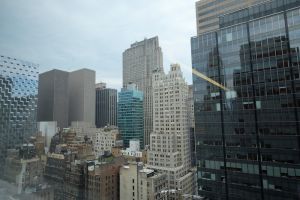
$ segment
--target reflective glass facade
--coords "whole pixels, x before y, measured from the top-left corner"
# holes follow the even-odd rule
[[[296,4],[300,7],[300,1],[284,0],[282,4],[277,4],[277,12],[268,13],[251,16],[249,21],[230,23],[230,26],[219,24],[223,28],[216,31],[200,35],[191,39],[193,69],[224,86],[224,89],[195,75],[193,76],[194,90],[195,127],[197,156],[199,194],[214,199],[244,199],[293,200],[300,199],[300,133],[299,129],[300,103],[300,9]],[[269,3],[259,5],[265,7]]]
[[[143,100],[143,92],[130,88],[131,89],[122,88],[121,92],[119,92],[118,100],[117,113],[118,117],[117,118],[117,122],[120,133],[123,141],[124,147],[129,147],[129,141],[132,139],[140,139],[140,147],[143,148],[144,146],[144,120],[143,115],[144,117]]]
[[[106,88],[100,89],[96,88],[96,112],[95,110],[96,116],[95,115],[96,120],[95,123],[98,128],[100,128],[108,125],[112,125],[116,126],[117,124],[117,90],[115,89]]]
[[[0,172],[4,172],[1,167],[5,157],[7,149],[16,147],[25,142],[28,137],[36,133],[36,113],[37,103],[38,81],[38,66],[34,64],[27,62],[4,56],[0,56]]]

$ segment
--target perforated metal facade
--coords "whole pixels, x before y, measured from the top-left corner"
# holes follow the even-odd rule
[[[36,133],[36,117],[37,103],[38,81],[38,65],[28,62],[4,56],[0,56],[0,162],[3,161],[6,153],[6,149],[15,147],[25,142],[28,137]]]

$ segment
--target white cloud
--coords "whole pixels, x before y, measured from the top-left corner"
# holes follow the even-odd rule
[[[170,63],[177,63],[181,64],[185,76],[191,84],[191,74],[190,37],[196,35],[195,10],[195,0],[132,0],[128,1],[120,0],[63,0],[53,0],[49,1],[31,0],[24,1],[10,0],[1,0],[0,5],[0,54],[12,56],[40,64],[41,72],[54,68],[58,68],[69,71],[83,67],[94,69],[97,73],[97,81],[103,80],[107,82],[109,86],[120,88],[122,83],[122,52],[134,42],[141,40],[145,37],[159,36],[161,46],[163,51],[165,67],[168,71]]]

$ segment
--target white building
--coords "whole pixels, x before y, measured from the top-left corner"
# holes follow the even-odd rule
[[[140,165],[137,163],[129,163],[129,164],[124,166],[120,168],[120,196],[122,200],[138,200],[138,176],[137,171],[140,169],[142,169],[142,165]]]
[[[195,194],[196,184],[195,170],[191,168],[191,157],[189,131],[187,120],[187,108],[188,86],[182,75],[179,64],[173,64],[170,71],[167,75],[161,70],[153,74],[153,132],[150,136],[150,148],[148,152],[148,167],[165,173],[168,175],[168,189],[179,189],[182,194]]]
[[[122,155],[135,157],[140,158],[142,158],[143,154],[143,153],[140,149],[140,141],[137,139],[133,139],[129,141],[129,148],[124,149],[126,150],[121,150]]]
[[[149,39],[145,39],[142,41],[133,43],[130,47],[123,52],[123,88],[130,83],[134,83],[138,85],[138,89],[144,93],[144,140],[144,145],[149,145],[150,134],[152,131],[153,126],[152,109],[152,74],[153,70],[159,69],[163,69],[163,58],[161,49],[159,43],[158,37],[154,37]]]
[[[168,190],[167,189],[167,176],[166,174],[158,173],[151,169],[146,168],[142,168],[144,169],[139,170],[139,190],[139,200],[163,200],[167,199],[167,194],[162,191]]]
[[[117,144],[119,140],[119,132],[117,127],[113,126],[108,126],[110,127],[98,128],[96,129],[96,133],[92,140],[94,145],[94,149],[95,155],[100,156],[105,154],[105,152],[110,152],[110,154],[113,146],[114,148]]]
[[[159,173],[155,172],[154,170],[145,168],[141,163],[131,162],[126,165],[120,168],[120,196],[122,200],[161,200],[166,199],[166,194],[163,194],[162,191],[166,190],[167,186],[166,175]]]
[[[41,122],[38,122],[37,124],[38,130],[41,134],[41,135],[45,137],[45,146],[47,150],[49,149],[51,141],[51,138],[59,131],[57,126],[57,122],[55,121],[45,121]]]

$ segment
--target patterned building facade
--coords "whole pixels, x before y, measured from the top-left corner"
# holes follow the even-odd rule
[[[38,82],[38,65],[28,62],[5,56],[0,56],[0,162],[2,163],[5,159],[7,149],[19,146],[25,142],[27,138],[35,134],[37,130],[36,126],[37,104]],[[4,166],[1,163],[0,166]]]

